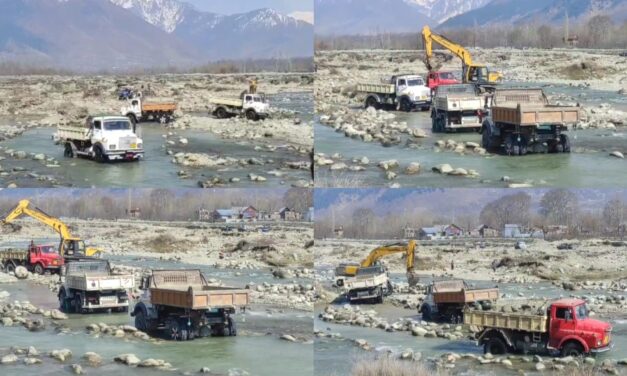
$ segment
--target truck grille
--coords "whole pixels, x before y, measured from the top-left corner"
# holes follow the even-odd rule
[[[121,137],[119,140],[119,149],[122,150],[126,150],[131,149],[131,147],[132,143],[136,148],[137,142],[137,137],[128,136],[126,137]]]

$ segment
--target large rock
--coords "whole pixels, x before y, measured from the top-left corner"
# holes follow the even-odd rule
[[[428,332],[426,329],[417,326],[412,328],[412,335],[417,336],[426,336],[424,335]]]
[[[412,162],[404,169],[405,174],[410,175],[414,175],[419,173],[420,171],[420,163],[416,162]]]
[[[64,313],[57,309],[54,309],[50,311],[51,318],[55,320],[64,320],[68,319],[68,316]]]
[[[121,354],[115,357],[114,361],[127,365],[131,366],[138,365],[141,361],[136,355],[131,353],[132,354]]]
[[[88,365],[93,366],[98,366],[103,363],[102,362],[102,357],[98,354],[94,352],[88,352],[84,354],[82,358],[86,361]]]
[[[612,151],[609,155],[617,158],[624,159],[624,154],[619,151]]]
[[[15,363],[18,361],[18,357],[14,354],[10,354],[6,355],[1,358],[0,359],[0,364],[10,364]]]
[[[29,277],[29,273],[27,269],[23,266],[22,267],[21,265],[16,267],[14,272],[15,276],[19,279],[26,279]]]
[[[443,174],[448,174],[452,172],[453,170],[452,166],[449,164],[441,164],[432,168],[432,171]]]
[[[61,362],[64,362],[68,360],[72,357],[72,352],[68,349],[62,349],[60,350],[54,350],[50,353],[50,357],[57,360]]]

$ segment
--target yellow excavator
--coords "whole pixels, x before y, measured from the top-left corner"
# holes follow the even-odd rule
[[[93,257],[101,257],[102,253],[101,249],[90,247],[86,247],[84,241],[77,237],[71,235],[68,226],[59,219],[51,216],[47,214],[38,208],[31,208],[29,200],[21,200],[18,204],[0,223],[3,225],[11,225],[13,221],[24,215],[29,216],[52,228],[56,232],[60,235],[60,242],[58,251],[61,257],[68,258]]]
[[[473,63],[472,58],[469,51],[462,46],[449,40],[444,36],[432,33],[429,26],[423,26],[422,34],[426,56],[426,65],[430,72],[435,68],[431,64],[431,60],[433,53],[432,46],[433,42],[437,43],[458,57],[462,60],[462,83],[472,83],[480,85],[492,85],[500,82],[503,78],[502,73],[495,71],[489,71],[487,66],[480,64]]]
[[[357,275],[360,269],[372,267],[378,263],[380,259],[391,254],[404,253],[406,256],[406,264],[408,283],[413,286],[417,280],[414,271],[414,263],[416,244],[416,240],[410,240],[407,244],[401,243],[390,244],[378,247],[371,251],[369,255],[359,263],[345,263],[338,266],[335,271],[336,276],[348,277],[352,277]]]

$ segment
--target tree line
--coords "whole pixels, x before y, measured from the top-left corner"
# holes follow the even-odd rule
[[[608,15],[596,15],[583,22],[566,27],[566,25],[532,24],[480,26],[476,25],[472,27],[438,30],[437,32],[457,43],[469,47],[481,47],[485,48],[504,47],[522,48],[528,47],[549,49],[568,46],[564,38],[577,36],[577,47],[597,49],[604,48],[625,48],[627,44],[627,21],[620,23],[615,23]],[[381,49],[410,50],[423,49],[422,37],[419,30],[411,33],[386,33],[378,32],[366,35],[315,36],[315,50]]]
[[[566,189],[552,189],[543,194],[538,203],[534,204],[533,199],[528,193],[522,192],[508,194],[486,203],[481,209],[473,213],[459,213],[447,215],[440,213],[421,211],[406,212],[394,210],[382,215],[367,207],[357,207],[350,212],[334,215],[332,210],[323,217],[316,216],[315,233],[317,238],[329,238],[334,236],[334,230],[342,227],[345,238],[359,238],[382,239],[403,238],[405,227],[419,228],[437,225],[455,224],[467,232],[477,228],[481,225],[486,225],[501,232],[505,224],[518,224],[529,229],[547,229],[553,226],[566,226],[565,237],[615,236],[623,234],[627,220],[627,202],[618,196],[607,199],[602,205],[594,208],[584,208],[578,195],[573,191]]]
[[[2,218],[12,210],[21,199],[29,199],[32,205],[55,217],[69,217],[85,219],[109,219],[130,218],[129,210],[140,209],[140,219],[160,221],[176,221],[197,220],[199,209],[214,210],[253,205],[256,209],[271,212],[277,211],[284,206],[304,213],[313,203],[311,190],[298,188],[288,189],[266,189],[194,190],[149,189],[117,190],[94,189],[86,190],[52,189],[39,191],[35,190],[23,190],[24,195],[19,196],[13,193],[0,192],[0,214]]]

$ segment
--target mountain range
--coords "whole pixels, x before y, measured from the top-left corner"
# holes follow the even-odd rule
[[[623,0],[315,0],[315,32],[319,35],[375,34],[383,32],[418,32],[425,24],[437,29],[455,28],[507,24],[541,23],[554,24],[562,24],[567,14],[571,22],[584,21],[595,14],[606,14],[612,17],[615,22],[627,21],[627,1]]]
[[[298,57],[313,56],[313,25],[267,8],[254,10],[243,14],[224,15],[202,11],[189,4],[178,0],[0,0],[0,60],[46,64],[50,66],[84,70],[126,70],[139,67],[188,66],[198,65],[211,61],[230,59],[252,59]]]

